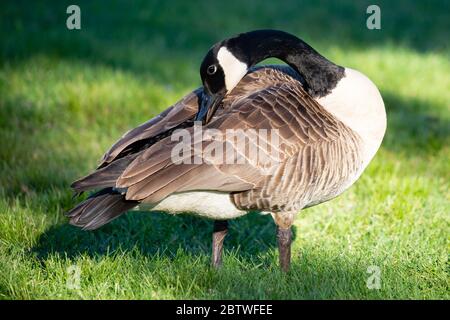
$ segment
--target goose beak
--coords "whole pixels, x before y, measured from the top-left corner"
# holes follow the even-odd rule
[[[195,121],[201,121],[204,123],[202,124],[207,124],[211,119],[224,97],[224,93],[209,94],[205,92],[204,92],[202,96],[201,103],[199,110],[195,118]]]

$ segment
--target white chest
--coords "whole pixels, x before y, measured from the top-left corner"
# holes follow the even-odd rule
[[[353,69],[345,68],[345,78],[344,76],[330,94],[317,100],[325,109],[358,134],[362,138],[363,144],[363,148],[362,152],[364,164],[362,170],[366,167],[377,151],[380,146],[386,130],[386,114],[384,104],[381,96],[376,86],[363,74]]]

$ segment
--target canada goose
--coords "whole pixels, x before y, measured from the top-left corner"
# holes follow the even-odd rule
[[[72,188],[78,193],[92,189],[100,190],[67,213],[71,224],[90,230],[98,228],[139,204],[147,204],[150,208],[175,213],[189,212],[214,220],[212,265],[220,266],[224,238],[227,233],[227,220],[244,215],[250,210],[258,210],[271,214],[277,226],[280,267],[286,272],[290,266],[291,228],[295,216],[300,210],[329,200],[339,195],[357,180],[380,146],[386,127],[386,118],[383,100],[375,85],[365,76],[357,71],[336,65],[322,56],[302,40],[285,32],[273,30],[259,30],[240,34],[217,43],[207,53],[201,65],[200,71],[203,87],[194,91],[156,117],[128,132],[106,152],[97,170],[72,184]],[[251,160],[238,164],[216,163],[209,161],[174,163],[172,152],[178,141],[172,139],[175,132],[182,129],[194,135],[194,120],[202,121],[202,128],[223,132],[229,129],[242,130],[246,136],[245,129],[276,129],[279,135],[278,146],[268,146],[278,150],[278,159],[268,175],[263,163]],[[255,67],[256,63],[272,56],[286,62],[289,66],[271,66]],[[234,141],[226,141],[237,153],[242,152]],[[250,147],[256,140],[246,139],[245,147]],[[199,145],[207,144],[206,138],[202,137]],[[201,157],[208,158],[202,148]]]

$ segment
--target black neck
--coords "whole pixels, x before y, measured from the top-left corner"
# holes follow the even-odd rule
[[[241,34],[225,41],[225,45],[231,49],[238,59],[247,62],[248,66],[250,67],[265,59],[272,57],[277,58],[285,62],[297,71],[304,79],[306,83],[306,89],[312,96],[317,97],[323,96],[327,94],[335,87],[337,83],[344,75],[344,68],[337,65],[331,62],[317,52],[305,42],[298,38],[290,34],[281,31],[271,30],[259,30]]]

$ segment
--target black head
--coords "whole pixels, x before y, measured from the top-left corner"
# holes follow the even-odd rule
[[[211,94],[224,93],[224,95],[226,91],[225,82],[225,75],[223,70],[217,58],[217,45],[209,50],[202,63],[200,69],[200,74],[204,87],[205,91]]]
[[[200,69],[200,73],[204,89],[201,107],[197,115],[196,120],[200,120],[209,121],[225,95],[236,86],[248,70],[248,63],[239,59],[227,45],[229,38],[214,45],[208,52],[203,60]]]
[[[247,72],[249,68],[261,61],[269,57],[277,57],[285,61],[288,53],[292,52],[293,47],[300,41],[297,37],[281,31],[273,30],[258,30],[239,34],[224,40],[214,45],[207,53],[202,62],[200,69],[200,74],[205,90],[209,94],[225,94],[235,87]]]
[[[245,75],[250,67],[267,58],[272,57],[279,58],[288,64],[306,80],[305,89],[314,97],[326,95],[343,75],[343,68],[336,65],[329,61],[300,39],[286,32],[275,30],[257,30],[240,34],[222,41],[213,46],[206,55],[200,67],[200,73],[204,88],[204,93],[201,106],[196,118],[208,122],[226,94],[234,88]]]

